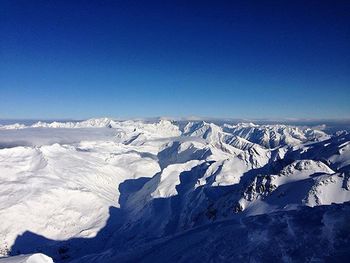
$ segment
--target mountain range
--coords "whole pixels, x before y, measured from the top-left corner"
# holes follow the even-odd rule
[[[18,123],[0,125],[0,257],[0,262],[285,262],[346,262],[350,255],[350,133],[345,130],[330,132],[312,127],[282,124],[218,123],[208,121],[140,120],[118,120],[102,118],[76,122],[38,122],[28,125]]]

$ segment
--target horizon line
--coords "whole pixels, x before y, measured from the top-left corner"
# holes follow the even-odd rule
[[[223,120],[232,121],[268,121],[275,122],[279,121],[298,122],[324,121],[350,122],[350,117],[341,118],[329,117],[306,118],[284,117],[278,117],[280,118],[273,117],[271,118],[267,117],[259,118],[251,117],[253,118],[241,117],[236,117],[198,116],[190,116],[165,116],[143,117],[122,117],[100,116],[96,116],[84,118],[65,117],[61,118],[53,117],[48,118],[32,117],[19,117],[14,118],[8,117],[0,117],[0,120],[5,121],[82,121],[92,119],[100,119],[107,118],[113,120],[121,121],[130,120],[148,121],[155,120],[162,120],[185,121],[195,121],[208,120],[225,121]]]

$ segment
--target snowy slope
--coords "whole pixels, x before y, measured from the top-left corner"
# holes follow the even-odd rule
[[[350,218],[350,202],[343,205],[321,206],[313,209],[306,207],[296,210],[249,217],[244,218],[240,221],[234,220],[221,221],[183,232],[177,235],[163,238],[117,253],[112,250],[102,253],[85,257],[83,262],[103,262],[107,263],[120,262],[252,262],[347,262],[350,254],[349,248],[350,244],[348,222]],[[72,262],[81,262],[79,259]]]
[[[0,258],[0,263],[53,263],[53,260],[49,257],[43,254],[37,253],[38,254],[28,255],[23,255],[6,258]]]
[[[29,126],[20,124],[0,126],[0,219],[0,255],[30,254],[40,251],[50,256],[56,261],[70,261],[85,262],[84,256],[93,254],[102,262],[104,256],[126,260],[122,255],[126,249],[133,251],[134,247],[144,247],[148,240],[161,240],[206,226],[228,220],[236,220],[274,213],[289,213],[311,207],[344,203],[350,201],[350,135],[343,131],[332,135],[311,128],[283,125],[257,125],[250,123],[220,125],[203,121],[180,123],[168,120],[150,121],[121,121],[105,118],[76,122],[38,122]],[[215,238],[220,239],[220,232]]]

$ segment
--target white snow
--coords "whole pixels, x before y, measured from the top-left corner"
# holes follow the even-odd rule
[[[0,263],[53,263],[53,260],[49,257],[43,254],[39,253],[31,255],[21,255],[12,257],[4,258],[0,258]]]
[[[221,125],[201,121],[182,124],[169,120],[149,121],[119,121],[107,118],[76,122],[38,122],[29,126],[20,124],[0,126],[0,255],[7,256],[18,237],[29,231],[52,240],[61,241],[79,237],[93,239],[106,225],[110,216],[109,209],[113,207],[126,213],[121,229],[113,233],[110,244],[119,240],[117,236],[125,235],[127,242],[134,242],[139,237],[147,239],[175,233],[218,220],[236,217],[270,213],[274,211],[294,210],[301,206],[315,206],[350,201],[349,180],[350,150],[349,135],[341,133],[332,137],[319,130],[285,125],[257,125],[250,123],[231,125],[227,124]],[[127,183],[143,181],[135,189]],[[19,260],[30,260],[20,255]],[[0,260],[14,260],[15,257]]]

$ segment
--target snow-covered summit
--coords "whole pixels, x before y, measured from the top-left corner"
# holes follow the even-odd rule
[[[257,125],[250,123],[241,123],[236,125],[224,125],[224,131],[239,136],[248,140],[252,142],[257,143],[265,147],[270,148],[274,148],[279,146],[290,145],[294,145],[302,143],[309,141],[316,141],[328,139],[329,135],[319,130],[315,130],[308,128],[299,127],[286,125]]]

